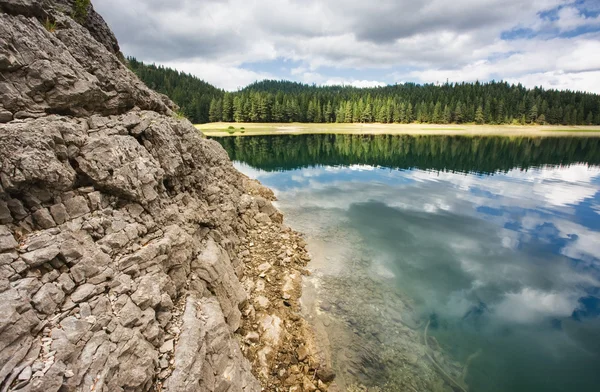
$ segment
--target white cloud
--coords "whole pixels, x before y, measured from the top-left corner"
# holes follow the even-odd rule
[[[226,90],[233,91],[243,87],[258,80],[269,79],[274,78],[274,75],[267,73],[260,73],[234,66],[226,66],[216,63],[209,63],[201,61],[193,61],[189,62],[165,62],[161,64],[178,70],[196,75],[201,75],[203,79],[217,86]]]
[[[126,3],[116,0],[95,0],[94,4],[115,31],[125,53],[146,61],[181,67],[220,87],[231,89],[264,77],[290,77],[307,83],[328,84],[344,84],[362,87],[382,85],[405,80],[423,82],[504,79],[529,86],[542,85],[546,87],[600,92],[600,35],[596,33],[558,39],[557,32],[568,33],[584,26],[588,28],[600,28],[600,16],[586,16],[582,9],[592,10],[598,7],[593,1],[574,3],[570,0],[455,0],[428,0],[420,2],[405,0],[378,0],[365,3],[361,0],[258,0],[251,2],[236,0],[181,1],[174,3],[163,0],[132,0]],[[501,33],[519,28],[532,30],[538,35],[531,39],[504,40]],[[281,71],[256,71],[263,62],[290,60],[292,65]],[[554,9],[561,6],[553,20],[541,18],[540,12]],[[344,77],[338,79],[336,71],[344,68]],[[250,72],[245,66],[250,63],[257,63]]]
[[[578,299],[581,295],[580,293],[562,292],[547,292],[526,287],[517,292],[506,294],[503,300],[493,308],[494,315],[504,322],[529,323],[537,322],[544,318],[561,317],[569,317],[578,305]]]
[[[331,78],[333,79],[328,79],[322,84],[327,85],[340,85],[351,86],[360,88],[371,87],[379,87],[384,86],[387,84],[384,82],[373,80],[357,80],[351,79],[335,78]]]
[[[562,31],[570,31],[579,27],[584,26],[595,26],[600,24],[600,16],[592,17],[586,17],[580,10],[573,6],[561,8],[558,12],[558,18],[553,24]]]

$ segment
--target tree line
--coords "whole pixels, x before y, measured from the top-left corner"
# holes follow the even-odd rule
[[[223,98],[224,91],[215,87],[208,83],[192,75],[162,66],[157,66],[153,64],[146,64],[137,60],[133,57],[127,57],[129,67],[148,87],[167,96],[180,107],[180,113],[195,123],[204,123],[209,122],[209,109],[213,98]]]
[[[191,75],[160,66],[148,65],[129,57],[130,67],[148,86],[167,95],[180,107],[183,114],[195,123],[224,121],[229,122],[256,122],[363,123],[424,123],[531,124],[594,125],[600,125],[600,95],[585,92],[549,90],[538,88],[528,89],[520,84],[515,85],[504,82],[445,83],[441,85],[408,83],[370,88],[357,88],[350,86],[316,86],[287,81],[266,80],[254,83],[236,92],[225,92]]]

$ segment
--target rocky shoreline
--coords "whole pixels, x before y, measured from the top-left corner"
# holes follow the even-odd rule
[[[248,231],[248,236],[242,243],[240,257],[244,260],[245,272],[242,283],[250,295],[250,303],[244,310],[240,332],[243,336],[242,350],[253,365],[257,376],[267,390],[277,390],[304,391],[328,391],[328,386],[335,377],[330,365],[323,360],[315,348],[312,331],[303,318],[300,300],[302,293],[302,276],[310,273],[305,268],[310,259],[305,242],[301,235],[283,224],[283,216],[271,205],[266,203],[258,208],[265,209],[266,214],[256,216],[257,225]],[[248,180],[250,193],[271,201],[276,199],[271,191],[259,185],[253,180]]]
[[[147,88],[127,68],[112,32],[90,5],[84,18],[73,19],[74,0],[0,0],[0,143],[0,391],[151,391],[325,391],[335,374],[317,357],[309,330],[300,314],[300,284],[308,258],[302,238],[282,223],[282,215],[272,206],[273,193],[235,170],[220,144],[203,138],[189,122],[175,115],[176,107],[169,99]]]

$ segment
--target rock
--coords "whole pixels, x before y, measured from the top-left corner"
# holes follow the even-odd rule
[[[75,303],[77,303],[85,301],[92,297],[95,294],[96,286],[92,284],[86,283],[85,284],[78,286],[75,290],[71,295],[71,300]]]
[[[54,245],[47,247],[28,252],[21,255],[22,259],[31,267],[37,267],[41,265],[50,261],[59,254],[60,250],[58,246]]]
[[[56,204],[50,207],[50,213],[52,216],[56,224],[62,224],[68,220],[69,220],[69,216],[68,215],[67,210],[64,204],[60,203],[61,204]]]
[[[142,316],[141,310],[135,305],[131,299],[127,299],[127,301],[125,305],[118,313],[122,325],[126,327],[132,326],[138,323],[138,322]]]
[[[96,210],[102,207],[102,195],[100,192],[96,191],[97,192],[92,192],[87,195],[88,198],[90,203],[91,210]]]
[[[47,283],[42,286],[32,298],[32,302],[35,308],[39,311],[45,314],[52,314],[62,302],[65,296],[62,290],[61,290],[53,283]]]
[[[0,252],[4,252],[15,248],[19,245],[18,244],[14,238],[14,237],[10,231],[6,226],[2,225],[0,227]]]
[[[265,224],[270,223],[271,221],[270,217],[265,213],[261,213],[263,212],[256,214],[254,218],[257,222]]]
[[[256,343],[259,341],[260,337],[260,336],[257,332],[253,331],[246,333],[245,337],[244,337],[247,342]]]
[[[157,276],[151,275],[147,275],[139,282],[137,290],[133,294],[131,298],[136,305],[137,305],[143,310],[150,306],[150,307],[154,308],[158,306],[161,302],[161,293],[160,280]]]
[[[269,307],[270,302],[266,297],[262,296],[259,296],[255,298],[254,302],[256,305],[256,309],[265,309]]]
[[[42,208],[34,212],[32,216],[34,221],[37,225],[43,229],[48,229],[57,226],[51,215],[47,208]]]
[[[304,391],[313,392],[317,390],[317,388],[312,381],[312,380],[307,377],[304,377],[303,382],[303,389]]]
[[[31,378],[32,374],[32,370],[31,366],[27,366],[19,373],[18,380],[23,381],[27,381]]]
[[[278,346],[281,338],[281,332],[282,322],[281,318],[276,315],[263,315],[259,321],[259,324],[262,331],[262,336],[264,340],[274,347]]]
[[[328,367],[322,367],[318,369],[317,369],[316,373],[317,377],[325,383],[328,383],[334,380],[336,376],[335,372],[330,368]]]
[[[298,348],[296,351],[297,357],[299,361],[303,361],[307,358],[308,354],[308,351],[304,345],[303,345],[299,347]]]
[[[75,287],[75,284],[71,278],[67,273],[63,273],[58,277],[57,282],[60,288],[66,293],[71,293]]]
[[[0,224],[4,224],[11,223],[13,220],[10,209],[9,209],[7,204],[4,200],[0,200]]]
[[[174,346],[174,340],[172,339],[165,341],[162,345],[159,350],[162,353],[170,352],[173,350]]]
[[[86,214],[90,212],[87,202],[84,196],[77,196],[72,198],[65,201],[64,203],[68,216],[73,219]]]

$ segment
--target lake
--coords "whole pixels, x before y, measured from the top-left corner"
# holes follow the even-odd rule
[[[341,390],[365,385],[370,390],[399,391],[597,391],[600,384],[600,138],[533,138],[410,136],[303,135],[287,136],[218,138],[239,170],[273,189],[288,225],[305,234],[311,255],[311,276],[305,279],[303,302],[309,320],[335,368]]]

